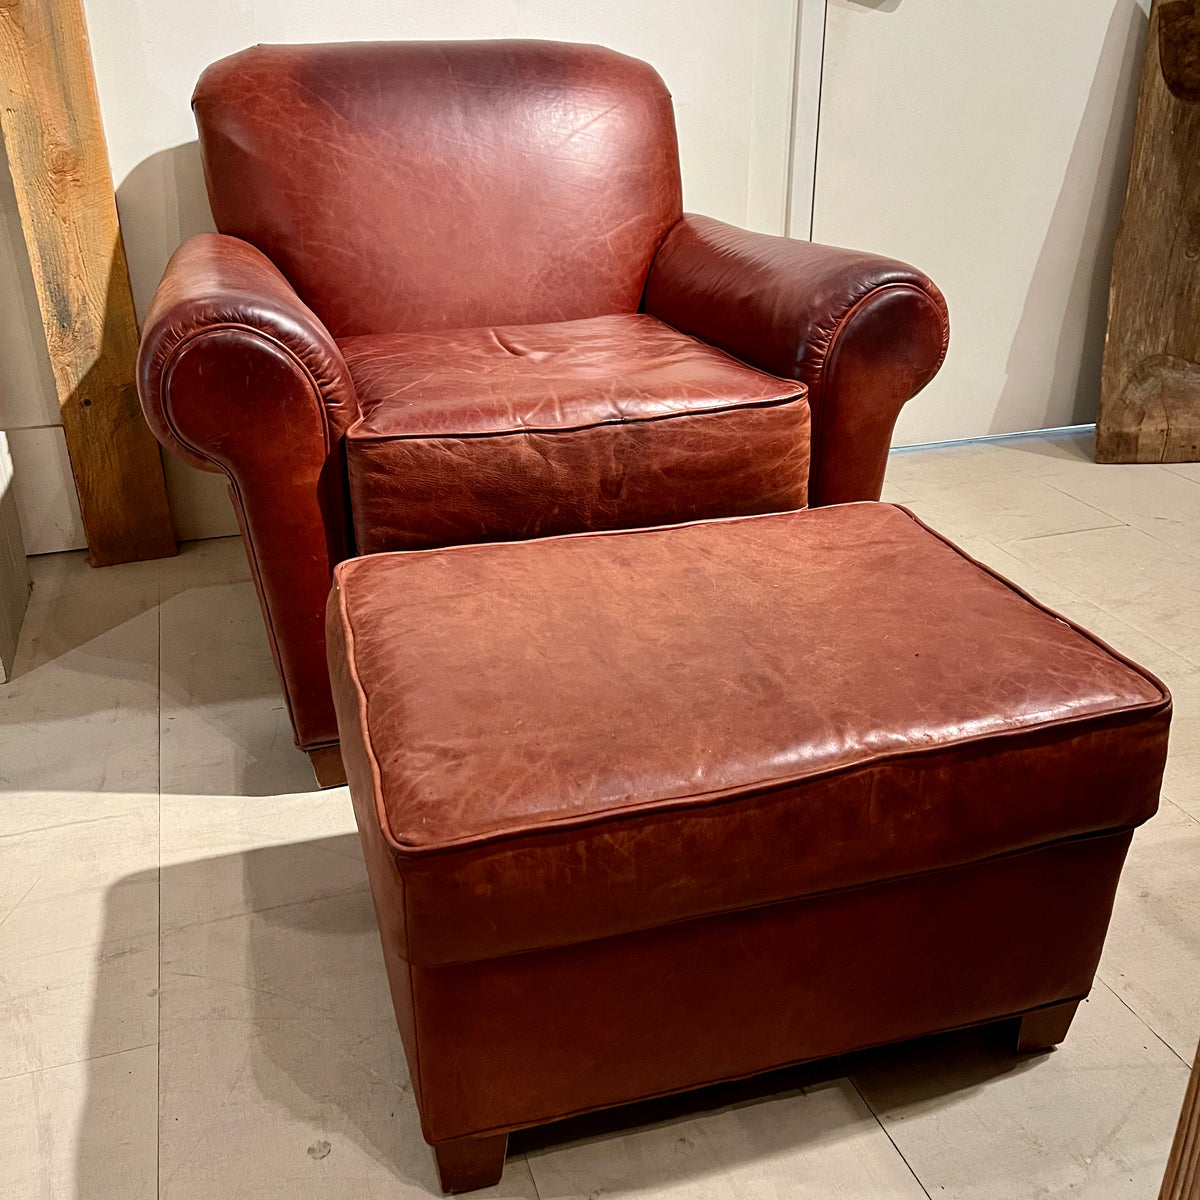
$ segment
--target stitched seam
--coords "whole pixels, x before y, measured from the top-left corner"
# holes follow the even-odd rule
[[[1103,712],[1062,717],[1039,724],[963,736],[923,748],[877,753],[834,768],[819,768],[810,772],[750,781],[716,791],[664,797],[614,809],[603,809],[446,840],[430,845],[415,845],[402,842],[394,836],[382,797],[382,774],[375,771],[377,805],[385,838],[398,856],[413,859],[569,829],[582,828],[657,812],[674,812],[711,806],[761,792],[819,779],[829,778],[879,764],[918,760],[949,750],[1024,737],[1074,727],[1085,734],[1089,725],[1132,723],[1139,718],[1170,706],[1170,695],[1159,679],[1071,621],[1042,604],[1011,582],[963,552],[900,505],[884,505],[879,502],[857,502],[899,511],[964,559],[1045,614],[1059,620],[1157,688],[1161,698]],[[611,537],[663,532],[663,526],[640,529],[586,532],[569,537]],[[338,569],[342,579],[376,556],[366,556],[348,561]],[[691,526],[761,519],[760,515],[712,521],[687,522]],[[419,554],[460,553],[468,547],[446,547],[423,551],[406,552]]]
[[[323,450],[326,457],[330,454],[329,428],[320,386],[313,374],[291,348],[273,336],[252,326],[239,323],[220,323],[206,326],[179,340],[171,349],[162,366],[160,388],[161,410],[165,424],[177,440],[198,456],[212,463],[227,479],[243,518],[240,524],[251,567],[257,581],[269,639],[277,661],[282,665],[284,661],[280,648],[271,606],[267,601],[257,551],[246,515],[246,508],[238,480],[225,465],[182,435],[171,414],[169,400],[171,379],[181,351],[211,333],[227,331],[242,332],[259,338],[283,351],[298,368],[308,384],[321,420]],[[287,671],[280,669],[279,676],[290,721],[295,731],[295,709]]]
[[[498,953],[489,952],[480,956],[422,964],[423,969],[462,966],[480,962],[497,961],[582,945],[591,945],[641,933],[673,928],[718,917],[767,911],[806,902],[851,895],[883,887],[981,867],[1068,846],[1134,835],[1139,825],[1122,825],[1101,830],[1069,834],[1033,845],[1021,846],[981,857],[911,871],[905,874],[868,879],[838,887],[828,887],[818,891],[800,893],[738,906],[717,908],[677,917],[649,925],[636,926],[599,936],[576,936],[570,940],[540,944]]]
[[[628,418],[620,418],[567,427],[548,427],[534,426],[476,432],[454,431],[406,434],[366,433],[359,428],[367,419],[361,416],[348,430],[347,437],[357,443],[407,441],[470,440],[489,439],[529,435],[562,435],[610,426],[647,424],[684,418],[708,416],[755,409],[796,405],[807,400],[808,387],[800,382],[798,391],[784,397],[758,401],[745,401],[716,407]]]

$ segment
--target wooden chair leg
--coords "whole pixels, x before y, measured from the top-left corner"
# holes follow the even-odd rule
[[[435,1144],[433,1148],[442,1189],[448,1193],[459,1193],[495,1185],[501,1180],[507,1146],[507,1132],[478,1138],[466,1138]]]
[[[1048,1050],[1062,1042],[1065,1038],[1080,1001],[1075,1000],[1064,1003],[1041,1008],[1025,1014],[1020,1019],[1017,1041],[1017,1052],[1026,1053]]]
[[[318,785],[322,789],[346,785],[347,780],[339,745],[322,747],[308,751],[310,759]]]

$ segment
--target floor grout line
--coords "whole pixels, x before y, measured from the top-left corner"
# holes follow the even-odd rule
[[[868,1110],[880,1129],[893,1147],[928,1200],[932,1200],[931,1194],[884,1124],[873,1106],[859,1085],[852,1072],[847,1077],[851,1085]]]
[[[362,883],[338,891],[314,895],[257,908],[249,908],[171,926],[165,932],[172,935],[195,930],[206,926],[222,924],[232,920],[244,919],[262,914],[278,912],[285,909],[316,904],[360,894],[370,895],[370,884],[364,879]]]
[[[164,721],[171,710],[170,702],[165,701],[163,691],[165,674],[163,656],[164,623],[162,619],[164,601],[171,599],[168,594],[178,577],[163,569],[157,577],[158,593],[158,605],[156,611],[157,653],[156,667],[157,679],[157,695],[154,701],[148,699],[143,710],[147,715],[157,707],[157,726],[155,732],[157,782],[153,800],[156,805],[158,843],[155,888],[157,892],[157,906],[156,920],[153,926],[142,917],[144,933],[137,935],[143,939],[155,938],[157,950],[156,961],[156,980],[158,984],[156,1002],[156,1040],[149,1043],[76,1059],[71,1062],[36,1068],[3,1078],[17,1079],[83,1063],[110,1058],[119,1055],[156,1047],[156,1064],[157,1076],[155,1102],[156,1122],[155,1139],[156,1177],[155,1194],[161,1195],[164,1189],[173,1194],[176,1184],[175,1177],[163,1178],[161,1174],[161,1157],[166,1137],[174,1137],[174,1131],[165,1127],[163,1081],[161,1054],[163,1017],[162,982],[164,977],[163,960],[163,950],[164,938],[176,932],[175,927],[165,927],[163,907],[164,865],[163,839],[165,819],[163,790],[164,776]],[[1175,1080],[1178,1076],[1174,1063],[1177,1059],[1187,1068],[1191,1063],[1185,1060],[1121,994],[1098,973],[1096,979],[1097,988],[1102,987],[1120,1002],[1120,1009],[1112,1008],[1115,1013],[1128,1012],[1136,1019],[1141,1029],[1133,1031],[1130,1040],[1131,1046],[1136,1038],[1134,1053],[1138,1062],[1144,1057],[1140,1051],[1141,1043],[1139,1032],[1147,1030],[1171,1052],[1169,1058],[1155,1053],[1150,1057],[1158,1059],[1161,1078]],[[358,886],[325,896],[308,897],[265,907],[210,917],[179,926],[180,930],[190,930],[207,925],[214,925],[235,920],[243,920],[256,913],[269,913],[277,910],[309,905],[368,890],[365,880]],[[1183,664],[1189,662],[1189,655],[1183,651],[1174,649],[1159,641],[1155,634],[1144,629],[1139,625],[1132,624],[1124,614],[1094,600],[1087,595],[1076,591],[1074,585],[1056,584],[1055,586],[1069,592],[1079,603],[1089,605],[1098,613],[1102,612],[1149,642],[1153,642],[1179,659],[1181,663],[1177,674],[1186,672]],[[946,1179],[946,1191],[940,1190],[936,1184],[931,1184],[927,1187],[899,1147],[889,1128],[885,1125],[853,1075],[847,1075],[847,1079],[890,1143],[926,1198],[930,1198],[932,1192],[942,1196],[954,1188],[952,1181]],[[895,1108],[884,1107],[893,1112],[893,1125],[900,1140],[908,1141],[916,1159],[930,1164],[921,1158],[921,1148],[924,1144],[920,1139],[920,1135],[910,1128],[905,1121],[895,1118]],[[523,1150],[509,1161],[511,1166],[516,1167],[518,1160],[524,1161],[531,1180],[531,1195],[541,1197],[540,1190],[533,1175],[530,1153]],[[1117,518],[1117,524],[1110,526],[1096,526],[1098,530],[1119,528],[1123,524],[1170,549],[1172,544],[1162,541],[1154,532],[1140,528],[1137,524],[1123,523]],[[150,834],[147,824],[152,818],[149,809],[144,806],[135,812],[115,814],[115,816],[130,817],[140,814],[139,829]],[[1025,562],[1023,555],[1015,554],[1010,544],[1002,544],[981,533],[981,538],[1000,553],[1011,554],[1020,561]],[[1163,804],[1170,804],[1184,814],[1190,822],[1200,823],[1199,819],[1182,808],[1168,797],[1164,795]],[[1068,536],[1072,533],[1085,533],[1093,530],[1072,530],[1060,535],[1047,534],[1021,540],[1030,542],[1053,536]],[[139,1105],[137,1120],[139,1126],[148,1126],[144,1116],[148,1116],[148,1104]],[[111,815],[77,821],[67,822],[68,825],[87,824],[113,819]],[[895,1177],[896,1187],[902,1186],[902,1172],[894,1166],[894,1159],[888,1174]],[[1096,507],[1085,500],[1081,500],[1052,482],[1052,488],[1090,507]],[[149,1186],[149,1147],[146,1146],[144,1177]],[[233,851],[223,850],[222,853],[252,851],[260,848],[257,843],[248,843],[243,851]],[[173,819],[173,840],[180,836],[179,819]],[[931,1175],[942,1177],[941,1168],[934,1163],[930,1170]],[[1161,622],[1153,623],[1153,629],[1172,629],[1171,625]],[[222,585],[248,583],[248,580],[224,580]],[[173,762],[173,776],[177,775],[180,768],[178,762]],[[1200,672],[1200,661],[1191,666],[1191,671]],[[196,861],[203,862],[210,856],[207,851],[198,851],[206,856]],[[353,838],[353,828],[341,832]],[[1089,622],[1087,618],[1080,618],[1081,623],[1087,628]],[[881,1157],[886,1157],[886,1152],[882,1150],[882,1144],[878,1144]],[[145,871],[145,886],[149,886],[148,871]],[[21,836],[21,834],[6,834],[0,838]],[[298,1194],[305,1191],[303,1185],[298,1185]],[[234,536],[223,540],[234,542],[238,539]],[[173,649],[178,653],[182,652],[183,647],[178,646]],[[189,586],[207,587],[207,584],[200,583]],[[1200,479],[1188,480],[1200,486]],[[47,826],[46,829],[55,829],[63,826]],[[37,833],[41,830],[30,830],[23,833]],[[960,487],[969,488],[969,483],[963,483]],[[150,796],[145,796],[146,803],[150,803]],[[315,831],[310,837],[314,839],[318,836]],[[1096,539],[1107,544],[1108,539]],[[138,899],[139,907],[145,900]],[[357,857],[352,854],[344,857],[351,858]],[[179,993],[177,989],[173,994],[178,997]],[[1098,554],[1097,558],[1103,558],[1104,554]],[[86,1192],[86,1180],[82,1185]],[[1102,514],[1104,509],[1095,509]],[[1028,564],[1035,569],[1037,564]],[[150,786],[147,780],[143,786]],[[332,836],[341,837],[341,833]],[[140,1062],[145,1063],[144,1057]],[[1054,1149],[1060,1148],[1055,1144]]]
[[[149,1042],[97,1054],[84,1056],[66,1061],[51,1063],[24,1071],[0,1075],[0,1082],[6,1082],[71,1067],[112,1058],[157,1046],[158,1042]]]
[[[163,1115],[162,1110],[162,848],[162,620],[163,582],[161,564],[158,570],[158,586],[156,611],[157,633],[157,718],[156,722],[157,834],[156,977],[156,1039],[155,1154],[155,1195],[161,1197],[162,1190],[161,1165]]]
[[[1116,998],[1137,1021],[1142,1025],[1173,1055],[1177,1058],[1184,1067],[1190,1070],[1192,1063],[1177,1052],[1153,1027],[1148,1020],[1135,1010],[1113,986],[1109,984],[1098,969],[1094,980],[1099,983]]]
[[[102,816],[87,818],[47,825],[8,833],[0,834],[0,842],[13,838],[27,837],[35,834],[122,819],[139,815],[137,810],[106,814]]]
[[[528,1172],[529,1178],[533,1187],[536,1200],[542,1200],[540,1191],[532,1167],[528,1151],[522,1150],[521,1156]]]

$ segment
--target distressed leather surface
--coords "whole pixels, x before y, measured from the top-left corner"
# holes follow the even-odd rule
[[[334,341],[272,263],[259,250],[233,237],[207,233],[188,240],[172,257],[146,317],[138,360],[138,384],[143,413],[159,441],[192,465],[226,474],[297,741],[307,747],[335,742],[337,731],[324,656],[324,611],[333,565],[352,551],[340,439],[359,411],[350,374]]]
[[[677,146],[670,94],[651,66],[601,47],[530,41],[408,42],[252,47],[207,68],[192,97],[217,229],[252,242],[273,260],[334,335],[563,320],[637,309],[652,256],[681,211]]]
[[[675,327],[777,376],[807,384],[814,429],[809,501],[812,506],[879,498],[891,436],[900,410],[938,372],[948,347],[949,325],[944,297],[924,272],[882,256],[742,230],[711,218],[687,214],[671,230],[651,265],[644,309]]]
[[[804,386],[758,372],[644,314],[628,313],[561,323],[343,339],[339,344],[355,384],[362,415],[346,436],[348,470],[358,548],[363,553],[548,535],[799,508],[805,504],[810,436]]]
[[[609,936],[655,925],[953,866],[1098,831],[1129,829],[1154,813],[1165,755],[1171,701],[1161,684],[968,559],[899,508],[857,504],[797,513],[638,531],[357,559],[339,566],[329,612],[330,657],[344,755],[361,820],[376,820],[403,881],[405,934],[397,950],[412,964],[452,963]]]
[[[194,465],[227,474],[299,744],[312,749],[336,737],[320,628],[329,567],[354,549],[341,439],[359,414],[353,379],[336,341],[477,327],[629,317],[639,308],[777,378],[794,395],[806,384],[816,423],[802,402],[741,404],[699,412],[695,376],[678,372],[679,396],[667,396],[666,372],[637,400],[638,420],[588,423],[605,406],[630,402],[597,379],[567,391],[561,421],[513,436],[444,436],[430,407],[426,442],[382,441],[359,459],[359,550],[420,546],[776,510],[879,496],[889,434],[900,406],[935,369],[944,345],[945,311],[937,291],[920,273],[878,257],[746,233],[681,213],[677,151],[669,94],[651,67],[602,48],[542,42],[261,45],[214,64],[196,87],[195,110],[213,213],[222,234],[191,239],[173,258],[145,325],[138,381],[144,412],[159,441]],[[554,400],[500,394],[490,374],[471,393],[463,370],[463,389],[440,388],[446,427],[509,415],[546,419]],[[397,396],[409,379],[388,380],[364,350],[353,368],[373,394]],[[462,363],[449,357],[437,366],[451,379]]]
[[[995,1020],[1042,1005],[1084,997],[1091,986],[1130,832],[1073,840],[967,866],[639,931],[597,941],[451,966],[411,966],[385,941],[385,951],[414,1079],[418,1077],[422,1130],[429,1141],[532,1124],[872,1046]],[[371,876],[377,904],[396,898],[386,877]]]

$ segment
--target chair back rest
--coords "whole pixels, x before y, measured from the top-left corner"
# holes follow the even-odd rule
[[[562,320],[637,310],[653,254],[681,213],[677,143],[670,95],[649,65],[600,47],[536,41],[260,45],[221,60],[203,72],[193,98],[211,207],[219,231],[242,238],[266,252],[335,336]]]

